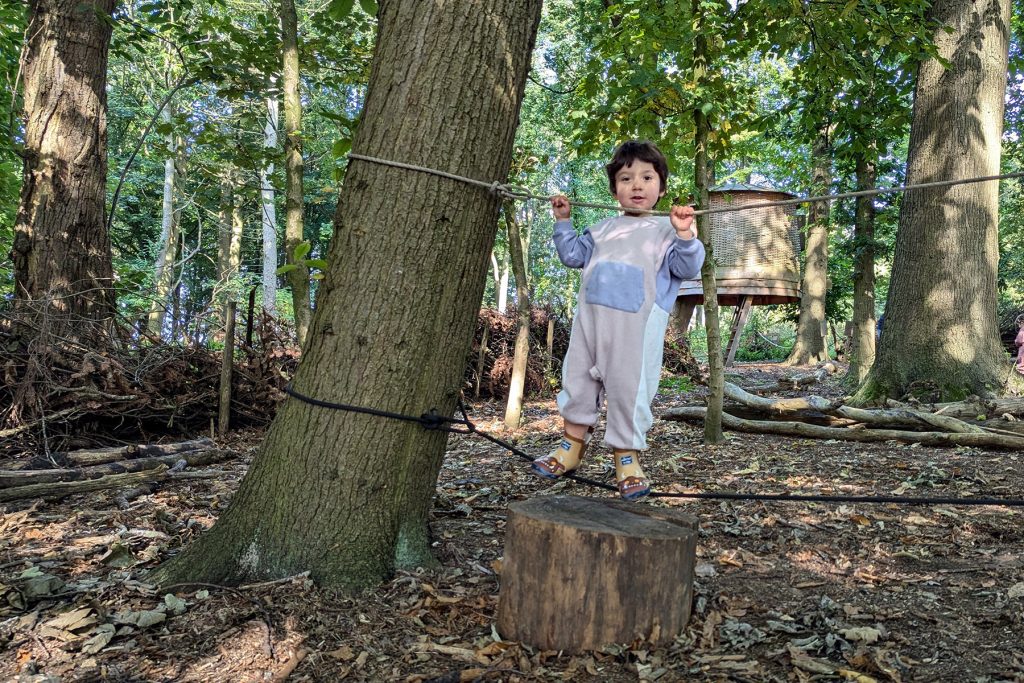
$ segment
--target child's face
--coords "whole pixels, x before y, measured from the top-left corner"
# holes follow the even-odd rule
[[[665,193],[661,188],[661,182],[659,176],[651,162],[636,160],[618,171],[615,176],[615,197],[623,207],[640,211],[650,210]]]

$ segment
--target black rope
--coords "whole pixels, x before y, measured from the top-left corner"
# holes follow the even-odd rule
[[[771,494],[741,493],[721,491],[697,493],[652,491],[649,495],[654,498],[674,498],[755,501],[844,503],[927,505],[948,505],[1024,507],[1024,499],[1016,499],[981,497],[964,498],[958,497],[929,497],[805,494]],[[523,450],[508,442],[478,429],[470,419],[461,397],[458,402],[458,409],[463,417],[457,418],[441,415],[434,407],[417,417],[398,413],[342,403],[329,402],[307,396],[295,390],[288,384],[283,390],[289,395],[306,403],[320,407],[418,423],[426,429],[463,434],[475,434],[513,453],[523,459],[531,462],[535,459]],[[593,487],[618,492],[618,487],[599,481],[570,473],[560,477]]]

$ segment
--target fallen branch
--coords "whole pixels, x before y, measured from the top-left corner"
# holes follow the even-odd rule
[[[188,467],[203,466],[224,460],[230,455],[229,451],[211,449],[211,450],[176,453],[154,457],[139,458],[75,469],[56,469],[0,471],[0,489],[37,484],[90,480],[113,474],[121,474],[153,469],[161,465],[171,466],[183,460]]]
[[[927,426],[939,428],[949,432],[960,433],[984,433],[983,429],[960,420],[949,416],[908,409],[888,409],[870,410],[845,406],[841,406],[832,411],[837,415],[869,424],[903,425],[913,427]]]
[[[798,390],[801,386],[813,384],[823,381],[830,373],[828,367],[823,367],[812,373],[811,373],[780,378],[777,383],[782,387],[794,390]]]
[[[76,407],[71,407],[46,415],[44,418],[12,428],[0,430],[0,438],[7,438],[35,428],[49,420],[54,420],[69,416],[80,409]]]
[[[959,402],[938,404],[934,405],[936,414],[945,415],[958,418],[975,419],[979,416],[993,417],[1007,414],[1017,417],[1024,416],[1024,398],[999,398],[997,399],[978,399]]]
[[[87,466],[108,463],[130,458],[136,458],[166,455],[211,448],[216,445],[210,438],[199,439],[167,444],[134,444],[125,446],[96,449],[86,449],[52,454],[52,460],[66,466]],[[49,463],[50,459],[36,457],[29,465],[35,467]]]
[[[825,427],[798,422],[744,420],[723,412],[722,417],[723,426],[732,430],[754,433],[767,433],[825,439],[832,439],[865,442],[881,442],[893,440],[932,446],[962,446],[990,448],[1024,449],[1024,437],[1013,437],[988,433],[965,433],[919,432],[885,429],[857,429]],[[662,419],[685,421],[703,421],[707,409],[703,407],[684,407],[668,410],[662,415]]]
[[[97,479],[73,482],[60,482],[29,485],[0,490],[0,503],[30,499],[58,499],[74,494],[92,492],[112,488],[138,485],[144,482],[160,481],[168,478],[167,469],[164,464],[157,468],[138,472],[105,476]]]
[[[870,410],[841,405],[817,396],[789,398],[766,398],[753,395],[730,383],[725,383],[725,395],[747,406],[772,414],[792,413],[809,410],[814,410],[838,417],[866,424],[897,425],[912,427],[936,427],[945,431],[960,433],[983,433],[984,429],[949,416],[935,414],[904,407],[889,409]]]
[[[832,410],[834,406],[832,402],[817,396],[790,398],[768,398],[757,396],[748,392],[734,384],[728,382],[724,383],[724,395],[749,407],[759,409],[771,413],[789,413],[804,410],[814,410],[825,412]]]

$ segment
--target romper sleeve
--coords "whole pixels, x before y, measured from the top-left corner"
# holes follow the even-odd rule
[[[588,229],[581,234],[577,234],[574,229],[571,220],[558,220],[555,224],[553,238],[558,255],[563,264],[572,268],[582,268],[588,263],[593,250],[594,244],[593,238]]]
[[[681,279],[691,279],[697,277],[703,264],[705,256],[705,251],[703,243],[695,237],[688,240],[676,238],[666,254],[666,258],[671,276]]]

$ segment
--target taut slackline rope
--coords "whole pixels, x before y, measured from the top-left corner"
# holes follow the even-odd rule
[[[708,215],[782,206],[788,206],[821,201],[834,200],[905,192],[909,190],[934,188],[1007,179],[1024,178],[1024,171],[1004,174],[969,178],[965,179],[937,181],[907,185],[793,199],[761,202],[742,205],[718,207],[694,211],[694,215]],[[529,199],[548,200],[552,196],[533,193],[513,185],[483,181],[431,168],[349,152],[348,157],[352,159],[429,174],[484,188],[501,197],[524,200]],[[617,205],[570,201],[571,206],[622,211],[624,207]],[[668,216],[669,211],[651,210],[646,214]]]
[[[987,505],[1007,507],[1024,507],[1024,499],[976,497],[969,498],[844,495],[804,494],[750,494],[722,491],[697,493],[652,491],[650,496],[656,498],[680,498],[759,501],[844,503],[978,506]],[[532,462],[534,458],[518,447],[479,429],[470,419],[460,398],[458,405],[462,418],[454,418],[440,415],[435,408],[418,416],[408,415],[353,405],[326,401],[307,396],[297,391],[290,384],[285,387],[286,394],[311,405],[334,410],[352,412],[417,423],[429,430],[466,434],[475,434],[513,453],[523,459]],[[615,486],[574,474],[568,474],[561,477],[593,487],[613,491],[619,490]]]

